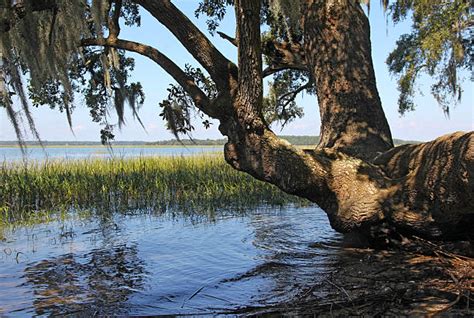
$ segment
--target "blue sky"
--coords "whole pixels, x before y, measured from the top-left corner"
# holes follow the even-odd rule
[[[416,98],[417,109],[401,117],[397,110],[398,93],[396,87],[396,79],[389,75],[385,61],[386,57],[393,48],[398,37],[409,29],[409,23],[394,26],[387,21],[382,10],[375,1],[370,12],[371,34],[373,58],[379,92],[394,138],[425,141],[433,139],[438,136],[456,131],[474,131],[474,85],[467,77],[464,83],[464,94],[462,102],[452,109],[450,118],[447,118],[430,94],[430,78],[423,78],[419,83],[419,93]],[[158,115],[160,111],[158,104],[166,95],[166,89],[172,81],[171,77],[161,70],[156,64],[138,55],[133,55],[136,59],[136,67],[131,80],[141,82],[145,88],[146,101],[139,113],[146,128],[146,132],[133,118],[130,111],[126,112],[126,124],[121,131],[116,130],[116,140],[123,141],[141,140],[148,141],[173,139]],[[78,96],[75,103],[76,108],[73,114],[73,134],[69,128],[64,114],[46,107],[32,110],[42,140],[82,140],[99,141],[100,126],[90,120],[88,112]],[[121,38],[142,42],[154,46],[174,60],[181,67],[186,63],[198,66],[192,58],[167,30],[146,13],[142,12],[142,28],[122,28]],[[292,135],[319,135],[320,118],[315,96],[301,96],[297,102],[304,107],[305,117],[295,121],[282,130],[274,126],[276,133]],[[182,0],[173,2],[196,23],[201,30],[206,30],[204,19],[197,20],[193,15],[199,1],[187,1]],[[193,138],[222,138],[215,123],[207,130],[199,126],[199,119],[196,119]],[[0,140],[16,140],[15,134],[4,112],[0,116]],[[216,36],[211,38],[217,47],[229,58],[235,61],[237,54],[236,49],[226,41]],[[234,36],[235,25],[232,11],[226,17],[219,30]]]

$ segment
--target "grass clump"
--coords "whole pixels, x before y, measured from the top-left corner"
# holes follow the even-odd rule
[[[43,211],[75,208],[86,209],[102,209],[123,211],[140,208],[168,210],[170,208],[178,208],[182,210],[197,209],[247,208],[262,205],[283,205],[289,203],[305,203],[301,199],[285,194],[272,185],[258,181],[248,175],[234,170],[219,156],[195,156],[191,157],[143,157],[128,159],[94,159],[71,161],[55,161],[39,162],[27,164],[3,163],[0,172],[0,223],[8,223],[23,214]]]

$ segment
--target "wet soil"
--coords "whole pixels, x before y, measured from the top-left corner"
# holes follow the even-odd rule
[[[244,308],[238,314],[245,316],[271,316],[275,315],[294,316],[327,316],[336,317],[359,316],[424,316],[473,317],[474,311],[474,242],[462,242],[442,244],[436,244],[414,237],[404,245],[383,250],[363,249],[347,249],[334,270],[323,280],[302,290],[293,301],[268,308]]]

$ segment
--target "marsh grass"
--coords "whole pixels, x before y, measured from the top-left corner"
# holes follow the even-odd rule
[[[127,211],[141,209],[164,211],[175,209],[182,211],[229,209],[246,209],[264,205],[307,204],[304,200],[285,194],[275,187],[257,180],[245,174],[234,170],[218,155],[186,157],[143,157],[128,159],[94,159],[70,161],[50,161],[25,164],[17,163],[2,163],[0,174],[0,223],[7,224],[21,219],[38,218],[46,218],[54,211],[66,211],[72,209],[92,209],[96,211]]]

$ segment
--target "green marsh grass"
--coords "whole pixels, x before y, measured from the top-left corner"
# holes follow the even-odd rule
[[[38,162],[26,164],[18,163],[2,163],[0,174],[0,223],[7,224],[23,218],[28,219],[35,216],[43,218],[51,211],[66,211],[71,209],[88,209],[114,211],[127,211],[137,209],[149,209],[163,211],[178,209],[183,212],[194,210],[245,209],[264,205],[307,204],[304,200],[288,195],[271,185],[257,180],[246,174],[233,170],[219,155],[184,157],[143,157],[127,159],[98,159]]]

